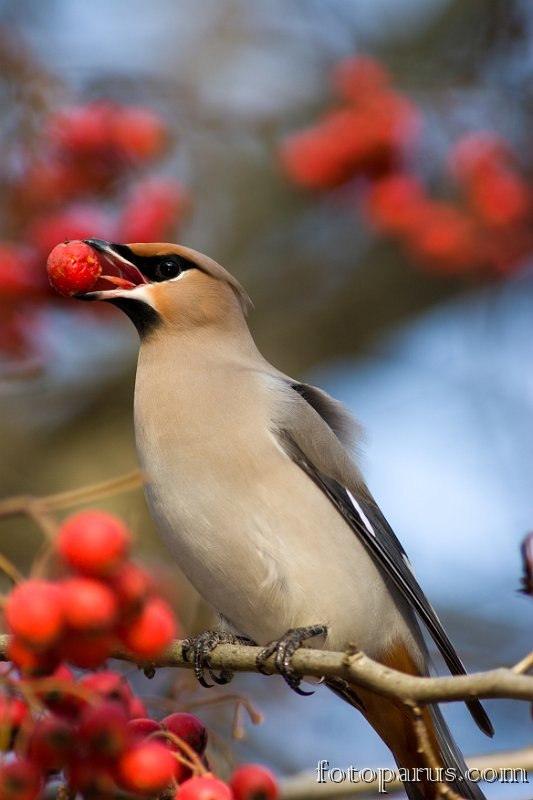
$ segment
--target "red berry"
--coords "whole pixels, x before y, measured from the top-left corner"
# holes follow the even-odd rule
[[[233,773],[230,779],[229,784],[233,794],[234,800],[276,800],[280,797],[279,786],[272,772],[263,766],[256,764],[246,764],[236,769]]]
[[[121,704],[125,710],[128,710],[133,699],[133,694],[130,686],[124,676],[116,672],[108,671],[85,675],[80,682],[81,687],[95,693],[108,700]]]
[[[35,800],[39,797],[42,786],[41,776],[39,770],[35,764],[26,759],[21,759],[9,763],[0,765],[0,797],[3,800]]]
[[[214,776],[210,775],[198,776],[189,779],[179,786],[178,790],[175,796],[175,800],[233,800],[233,796],[227,784]]]
[[[113,800],[116,796],[116,785],[112,775],[112,767],[108,765],[96,764],[87,758],[87,754],[83,750],[70,760],[68,766],[65,770],[65,775],[68,787],[80,793],[85,800]]]
[[[68,719],[72,719],[78,716],[80,710],[84,705],[84,701],[77,695],[71,691],[76,682],[73,672],[66,665],[62,664],[50,675],[50,682],[54,682],[51,689],[41,690],[36,691],[36,695],[44,704],[49,710],[60,716]]]
[[[135,655],[145,659],[156,658],[161,655],[165,649],[177,635],[178,627],[174,614],[166,602],[159,598],[153,597],[148,599],[143,609],[139,615],[120,629],[119,636],[128,649]]]
[[[50,282],[54,289],[62,295],[69,296],[90,291],[96,282],[102,271],[102,267],[95,251],[88,245],[80,241],[58,243],[51,252],[47,261],[47,269]]]
[[[62,148],[72,151],[75,155],[95,155],[109,147],[111,134],[110,123],[116,112],[116,105],[101,101],[83,105],[66,107],[61,109],[51,116],[48,121],[48,134],[53,141]]]
[[[147,717],[147,711],[145,706],[143,702],[138,697],[134,696],[131,700],[129,707],[129,714],[132,719],[143,718]]]
[[[389,90],[377,96],[365,107],[364,114],[368,128],[371,135],[372,147],[369,167],[380,167],[387,171],[401,160],[405,149],[412,146],[418,135],[421,124],[420,113],[416,106],[405,97]]]
[[[83,669],[95,669],[103,665],[110,656],[116,641],[114,636],[106,631],[78,631],[70,630],[65,634],[60,649],[62,659],[73,665]]]
[[[25,642],[28,646],[36,649],[49,647],[57,642],[64,630],[64,600],[62,591],[58,585],[49,582],[37,580],[29,580],[22,583],[9,593],[4,610],[6,622],[11,632]]]
[[[362,135],[365,124],[364,116],[356,109],[341,109],[330,114],[316,126],[287,137],[281,144],[280,151],[281,165],[288,178],[296,184],[308,189],[326,189],[339,185],[364,163],[368,156],[369,146],[366,135]]]
[[[146,160],[160,154],[164,148],[167,136],[166,127],[161,118],[149,109],[139,106],[122,106],[114,116],[110,132],[115,145],[127,155],[133,159]]]
[[[405,234],[418,227],[422,207],[426,200],[423,186],[419,181],[407,174],[395,173],[374,182],[369,189],[366,206],[367,212],[374,224],[384,232],[399,235]]]
[[[76,739],[74,730],[66,721],[54,715],[43,718],[37,721],[29,739],[28,750],[28,756],[32,762],[36,763],[45,772],[58,772],[65,766],[74,747]]]
[[[151,586],[151,579],[145,571],[134,563],[127,562],[110,578],[109,585],[115,596],[120,607],[122,619],[130,616],[138,614],[141,610],[148,596]]]
[[[128,529],[120,519],[106,512],[92,511],[83,511],[69,518],[62,524],[56,543],[57,550],[70,567],[84,574],[99,577],[107,576],[115,572],[122,564],[127,554],[131,539]]]
[[[115,597],[111,590],[101,582],[92,578],[78,577],[66,580],[61,583],[65,600],[65,613],[66,621],[69,627],[78,631],[101,631],[110,630],[116,621],[118,614],[118,609]]]
[[[166,717],[161,721],[161,725],[176,736],[183,740],[194,750],[201,755],[206,749],[208,738],[207,730],[200,720],[195,716],[189,713],[183,712],[176,712]]]
[[[8,643],[7,650],[7,658],[26,676],[39,676],[48,675],[56,669],[61,659],[59,652],[55,649],[38,651],[30,647],[22,640],[16,636],[12,636]]]
[[[474,268],[479,262],[479,245],[472,221],[461,211],[446,203],[428,202],[424,211],[421,215],[418,228],[410,232],[409,241],[409,248],[413,258],[434,271],[451,274]]]
[[[154,720],[147,718],[136,718],[130,720],[128,723],[128,728],[131,736],[135,739],[144,739],[152,734],[162,730],[161,724]]]
[[[391,80],[389,73],[377,60],[363,56],[343,58],[336,66],[332,75],[333,86],[340,96],[350,101],[360,102],[365,100],[366,96],[381,92],[390,86]]]
[[[511,227],[519,224],[524,221],[531,209],[531,199],[528,185],[519,175],[512,171],[500,168],[495,168],[486,171],[483,175],[470,182],[467,187],[468,200],[474,211],[487,226],[498,228]]]
[[[0,750],[10,750],[13,742],[14,737],[25,721],[30,719],[31,715],[28,707],[25,702],[18,698],[4,695],[0,695]]]
[[[164,789],[173,780],[175,769],[175,759],[171,752],[164,744],[154,741],[137,742],[126,750],[119,760],[116,771],[118,784],[126,790],[149,796],[156,794]]]
[[[118,758],[125,750],[130,740],[129,730],[127,726],[128,718],[125,710],[120,704],[108,701],[95,706],[89,706],[82,714],[79,725],[78,734],[79,738],[90,752],[93,758],[106,761]]]

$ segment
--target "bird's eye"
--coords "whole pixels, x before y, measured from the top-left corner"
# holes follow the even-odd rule
[[[182,267],[175,260],[169,259],[165,259],[158,264],[157,269],[157,273],[161,280],[167,280],[179,276],[182,271]]]

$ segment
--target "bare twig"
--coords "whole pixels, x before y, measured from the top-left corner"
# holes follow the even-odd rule
[[[49,543],[53,543],[56,537],[58,528],[58,524],[50,510],[45,505],[38,501],[33,501],[26,507],[26,514],[37,526],[42,532]]]
[[[13,516],[42,514],[67,509],[79,504],[92,502],[123,492],[131,491],[141,487],[143,483],[143,475],[139,469],[114,478],[77,489],[49,495],[42,497],[35,497],[28,495],[13,497],[0,501],[0,518]]]
[[[525,674],[533,669],[533,651],[532,651],[514,666],[512,670],[515,674]]]
[[[22,574],[4,555],[0,553],[0,571],[7,575],[14,584],[18,584],[24,580],[24,576]]]
[[[430,772],[435,775],[439,775],[442,767],[437,758],[431,743],[428,730],[420,707],[416,705],[412,707],[414,722],[414,728],[417,739],[419,752],[423,755]],[[437,784],[437,796],[445,800],[465,800],[451,786],[439,780]]]

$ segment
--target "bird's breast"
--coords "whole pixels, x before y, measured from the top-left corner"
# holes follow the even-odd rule
[[[136,429],[139,458],[148,480],[147,499],[155,522],[186,576],[201,594],[241,632],[261,643],[280,636],[287,628],[326,623],[330,631],[329,647],[340,648],[355,640],[370,655],[386,646],[386,640],[405,625],[381,574],[359,540],[329,500],[281,448],[268,423],[270,411],[265,404],[265,391],[254,394],[255,384],[250,387],[235,386],[225,393],[226,404],[213,386],[205,385],[196,403],[174,396],[172,420],[153,412],[142,393],[136,397]]]

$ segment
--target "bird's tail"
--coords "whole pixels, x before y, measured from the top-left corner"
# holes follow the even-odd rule
[[[395,759],[409,800],[436,800],[444,783],[453,789],[461,797],[470,800],[485,800],[485,796],[477,784],[469,780],[464,759],[450,732],[438,707],[432,706],[416,710],[400,701],[384,697],[368,690],[350,685],[341,680],[333,679],[325,681],[329,688],[360,710],[391,751]],[[399,653],[395,652],[395,663],[389,665],[413,675],[420,675],[420,671],[405,649],[398,659]]]
[[[391,751],[396,761],[409,800],[438,800],[443,783],[455,790],[458,796],[470,800],[485,800],[485,796],[477,784],[468,779],[465,761],[450,732],[438,707],[427,707],[420,710],[420,715],[405,704],[335,680],[326,680],[328,687],[360,710]],[[421,742],[421,729],[424,733]]]

